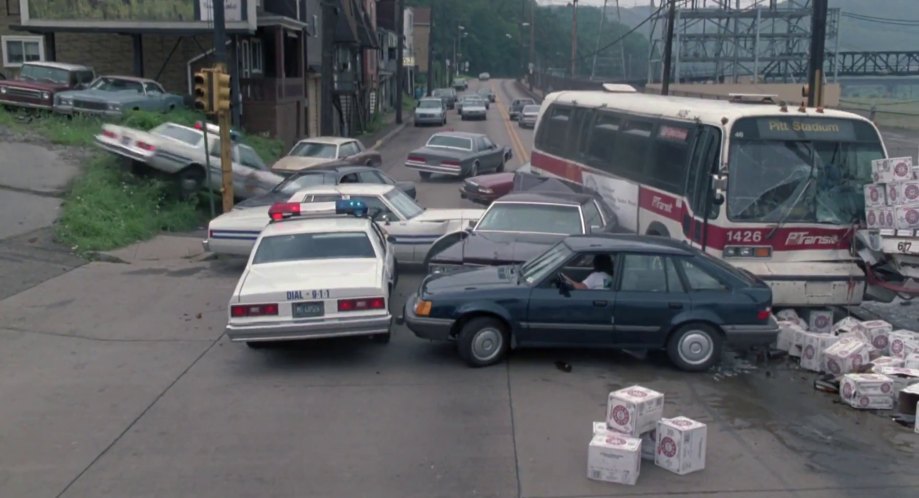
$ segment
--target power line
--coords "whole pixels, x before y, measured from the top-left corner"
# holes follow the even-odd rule
[[[592,57],[624,40],[643,26],[655,18],[663,9],[669,3],[662,3],[660,7],[659,7],[646,18],[627,32],[611,42],[610,43],[599,48],[594,51],[584,55],[578,56],[577,60],[582,61]]]
[[[901,19],[903,20],[876,17],[872,16],[866,16],[866,15],[843,12],[841,16],[854,20],[863,22],[876,23],[888,25],[915,27],[919,27],[919,20],[909,20]]]

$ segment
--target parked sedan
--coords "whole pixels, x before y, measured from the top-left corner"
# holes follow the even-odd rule
[[[113,117],[121,117],[124,113],[134,110],[165,112],[180,108],[184,105],[184,98],[179,95],[168,93],[160,84],[153,80],[126,76],[100,76],[90,84],[89,89],[60,92],[55,96],[54,111],[63,114],[95,114]]]
[[[486,100],[476,96],[477,97],[468,97],[463,100],[463,106],[461,111],[459,111],[462,120],[473,119],[480,119],[484,120],[487,119],[487,111],[488,105]]]
[[[444,102],[448,110],[449,109],[454,109],[456,104],[457,96],[456,91],[452,88],[440,88],[432,91],[432,96],[435,97],[441,98]]]
[[[442,99],[432,97],[430,98],[424,98],[418,101],[418,104],[414,112],[414,126],[419,126],[424,124],[445,125],[447,120],[446,113],[446,108]]]
[[[429,275],[406,302],[402,319],[419,338],[456,342],[460,358],[476,368],[500,362],[511,347],[665,349],[674,365],[686,371],[703,371],[718,363],[724,342],[732,346],[769,346],[778,335],[778,325],[771,313],[772,291],[765,283],[748,274],[684,244],[660,237],[597,235],[572,235],[524,264],[482,268],[442,275]]]
[[[397,181],[386,175],[378,168],[352,165],[347,163],[337,162],[298,172],[287,177],[266,194],[248,199],[235,205],[233,209],[243,209],[252,207],[269,206],[277,202],[284,202],[297,192],[305,188],[316,185],[330,185],[363,183],[370,184],[393,185],[400,189],[412,199],[416,199],[416,188],[414,182],[408,181]]]
[[[619,229],[616,216],[598,194],[545,189],[511,193],[493,202],[474,228],[446,235],[434,243],[427,258],[428,273],[443,273],[460,270],[471,266],[516,264],[529,260],[569,235],[608,232]]]
[[[489,205],[496,199],[510,192],[513,187],[514,179],[517,172],[500,172],[498,173],[489,173],[465,179],[459,190],[462,199],[467,199],[478,204]]]
[[[536,105],[536,102],[532,99],[527,98],[523,99],[514,99],[508,109],[509,116],[511,120],[516,120],[524,107],[528,105]]]
[[[281,158],[271,167],[272,171],[281,174],[290,174],[305,169],[336,161],[342,161],[352,164],[357,164],[378,167],[382,164],[382,157],[378,151],[366,148],[359,140],[353,138],[329,136],[325,137],[314,137],[301,140],[291,149],[286,156]]]
[[[418,170],[421,178],[425,180],[435,173],[458,177],[476,176],[482,171],[503,171],[505,163],[511,156],[511,149],[507,147],[499,147],[483,134],[460,132],[441,132],[431,136],[425,146],[410,152],[405,164],[408,168]]]
[[[521,128],[535,128],[536,122],[538,118],[540,110],[540,105],[527,105],[522,109],[518,119],[518,126]]]

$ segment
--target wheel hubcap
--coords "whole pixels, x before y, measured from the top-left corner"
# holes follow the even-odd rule
[[[472,340],[472,352],[474,357],[481,361],[487,361],[491,360],[499,353],[502,346],[503,338],[500,332],[493,328],[486,328],[479,331]]]
[[[712,341],[708,334],[701,331],[691,331],[682,337],[679,344],[679,353],[682,359],[688,363],[695,365],[704,363],[710,358],[713,353],[713,346]]]

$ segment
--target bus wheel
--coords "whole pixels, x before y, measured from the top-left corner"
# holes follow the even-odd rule
[[[651,236],[656,236],[661,237],[670,238],[670,234],[666,227],[658,223],[652,223],[646,231],[646,235]]]

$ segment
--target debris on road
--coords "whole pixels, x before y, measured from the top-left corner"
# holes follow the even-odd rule
[[[569,373],[572,371],[572,367],[569,363],[562,361],[557,361],[556,360],[555,365],[557,369],[564,372]]]
[[[840,338],[823,352],[824,364],[821,371],[825,371],[837,376],[853,372],[870,362],[869,354],[870,346],[865,342],[858,338],[853,336]]]
[[[679,475],[683,475],[703,470],[705,466],[707,437],[707,428],[706,424],[682,416],[670,419],[664,418],[658,421],[656,430],[657,448],[654,459],[656,465]]]
[[[890,333],[889,338],[889,344],[890,354],[895,357],[903,359],[915,352],[919,352],[919,336],[916,332],[900,329]]]

